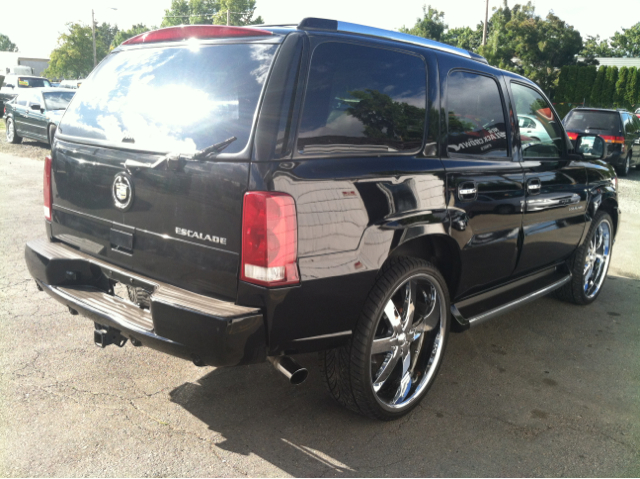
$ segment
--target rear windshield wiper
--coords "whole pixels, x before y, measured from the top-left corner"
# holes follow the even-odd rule
[[[232,143],[237,140],[237,137],[233,136],[232,137],[217,143],[198,151],[194,153],[191,159],[196,160],[205,160],[216,156]]]
[[[170,153],[151,163],[140,162],[135,160],[127,159],[123,165],[128,172],[132,173],[131,169],[154,169],[162,164],[166,162],[168,166],[178,167],[183,161],[195,161],[208,160],[214,158],[238,138],[234,136],[198,151],[192,154]]]

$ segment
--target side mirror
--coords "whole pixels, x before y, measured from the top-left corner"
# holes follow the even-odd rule
[[[600,136],[594,135],[579,135],[575,142],[575,149],[576,153],[580,154],[584,159],[589,160],[601,159],[604,157],[605,147],[605,142]]]
[[[41,110],[41,105],[37,104],[31,104],[30,106],[31,110]]]

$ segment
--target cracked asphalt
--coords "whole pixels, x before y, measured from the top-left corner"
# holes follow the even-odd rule
[[[113,346],[103,349],[94,347],[90,320],[68,314],[64,307],[36,289],[22,258],[25,242],[44,235],[42,212],[42,161],[6,153],[0,148],[0,470],[0,477],[47,476],[83,477],[326,476],[539,476],[636,477],[640,476],[640,277],[638,242],[640,231],[640,170],[620,181],[623,224],[614,250],[610,275],[597,302],[583,309],[548,297],[461,334],[452,334],[439,378],[421,406],[400,421],[385,423],[365,419],[340,408],[324,391],[312,354],[298,359],[310,368],[309,381],[294,388],[268,364],[226,369],[205,368],[143,348]],[[44,145],[29,145],[46,153]]]

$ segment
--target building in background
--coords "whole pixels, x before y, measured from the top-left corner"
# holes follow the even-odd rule
[[[21,52],[0,52],[0,75],[5,75],[9,73],[13,73],[27,75],[41,76],[42,72],[49,66],[49,58],[43,58],[31,57]]]

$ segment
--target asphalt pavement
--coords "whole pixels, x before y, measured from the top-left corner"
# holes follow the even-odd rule
[[[620,181],[623,225],[615,247],[610,275],[598,300],[588,307],[577,307],[548,297],[461,334],[452,334],[439,377],[421,405],[404,419],[388,423],[369,420],[344,410],[328,396],[321,383],[314,354],[298,358],[310,371],[308,381],[295,388],[268,364],[225,369],[205,368],[143,348],[94,347],[92,322],[80,316],[71,316],[64,307],[35,288],[23,261],[25,242],[44,235],[42,200],[42,160],[0,153],[0,477],[44,476],[191,476],[333,476],[527,476],[638,477],[640,473],[640,288],[640,170]]]

